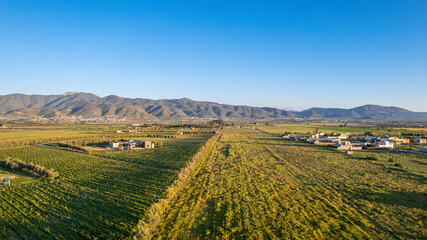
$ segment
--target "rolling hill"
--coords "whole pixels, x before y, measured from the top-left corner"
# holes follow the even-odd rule
[[[34,117],[38,116],[50,118],[64,116],[81,116],[86,118],[101,117],[126,117],[126,119],[163,120],[182,120],[206,118],[223,119],[276,119],[293,117],[294,115],[284,110],[273,108],[264,108],[245,106],[238,106],[214,103],[215,102],[195,101],[186,98],[174,99],[155,100],[139,98],[124,98],[113,95],[107,96],[102,98],[90,93],[72,93],[60,95],[35,95],[15,94],[0,96],[0,115],[11,116]]]
[[[384,119],[407,120],[427,120],[427,112],[415,112],[407,110],[402,108],[394,107],[388,107],[376,105],[365,105],[351,109],[331,108],[313,108],[299,112],[298,115],[302,117],[311,118],[338,118],[361,119]]]
[[[330,119],[377,119],[410,120],[427,120],[427,113],[410,111],[402,108],[373,105],[366,105],[350,109],[332,108],[313,108],[299,112],[291,112],[275,108],[242,106],[231,105],[202,101],[195,101],[187,98],[154,100],[141,98],[125,98],[113,95],[102,97],[89,93],[67,93],[60,95],[36,95],[14,94],[0,96],[0,115],[25,118],[36,117],[54,118],[61,117],[80,116],[84,118],[112,117],[125,118],[131,120],[169,120],[214,119],[235,120],[244,119],[273,120],[288,119],[292,117]]]

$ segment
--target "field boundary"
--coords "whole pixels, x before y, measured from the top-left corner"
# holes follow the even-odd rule
[[[163,219],[167,214],[171,206],[177,197],[178,195],[189,179],[197,169],[201,161],[205,158],[209,151],[215,143],[219,141],[220,137],[222,136],[223,130],[219,131],[221,132],[212,137],[201,147],[192,160],[188,162],[184,168],[180,172],[177,179],[172,184],[166,191],[162,198],[158,202],[153,204],[148,210],[148,213],[146,217],[138,223],[137,227],[134,234],[131,238],[133,240],[143,240],[152,239],[153,235],[161,223]]]

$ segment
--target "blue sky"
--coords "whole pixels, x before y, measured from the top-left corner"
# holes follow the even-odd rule
[[[114,95],[157,99],[185,97],[222,103],[258,106],[267,106],[300,110],[312,107],[341,107],[348,108],[366,104],[375,104],[404,107],[416,111],[427,111],[427,0],[395,1],[391,0],[347,1],[130,1],[65,1],[19,1],[0,0],[0,95],[15,93],[38,94],[58,94],[69,91],[91,92],[101,96]]]

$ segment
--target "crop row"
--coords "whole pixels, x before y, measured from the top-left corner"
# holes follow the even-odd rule
[[[28,147],[16,149],[0,150],[0,157],[9,156],[16,157],[28,162],[33,162],[49,168],[53,168],[60,173],[58,180],[53,183],[45,183],[2,189],[0,193],[0,239],[66,239],[93,239],[95,235],[100,238],[109,238],[120,239],[129,237],[139,219],[143,217],[150,205],[158,200],[177,175],[173,173],[130,165],[125,163],[110,161],[80,154],[57,150],[38,147]]]
[[[384,170],[382,164],[312,145],[287,141],[256,130],[233,130],[227,129],[216,147],[216,153],[200,165],[199,169],[182,191],[155,235],[156,239],[341,239],[420,239],[427,235],[423,222],[427,215],[425,208],[425,178],[400,171],[388,172]],[[418,158],[421,165],[426,164],[426,158]]]

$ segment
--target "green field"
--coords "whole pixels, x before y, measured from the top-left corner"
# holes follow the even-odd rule
[[[61,130],[28,130],[6,131],[0,131],[0,148],[5,148],[21,146],[39,143],[51,142],[60,140],[64,140],[76,138],[81,138],[93,136],[101,133],[97,132],[84,130],[78,130],[65,129]]]
[[[130,150],[110,150],[95,152],[91,153],[94,155],[108,158],[126,161],[146,165],[168,169],[179,170],[185,165],[204,143],[205,142],[202,140],[184,141],[173,139],[175,140],[162,141],[162,146],[152,149]],[[152,139],[146,138],[143,140],[152,140],[159,143],[159,139]],[[206,135],[205,140],[206,140],[213,135]]]
[[[427,217],[427,157],[417,154],[375,152],[371,153],[365,152],[348,155],[330,148],[285,140],[274,134],[246,129],[226,129],[219,143],[215,144],[215,150],[211,157],[202,162],[195,174],[181,192],[155,234],[155,239],[422,239],[427,237],[426,221]],[[376,156],[379,160],[367,160],[368,156]]]
[[[110,160],[80,153],[34,146],[0,150],[0,160],[9,157],[18,158],[26,162],[31,162],[59,172],[59,177],[53,182],[46,181],[20,174],[19,178],[12,180],[12,187],[1,188],[0,195],[0,239],[129,239],[134,232],[139,220],[143,219],[152,203],[156,202],[164,193],[167,187],[178,177],[178,173],[167,170],[170,169],[178,170],[186,164],[196,153],[198,149],[213,134],[196,134],[174,138],[154,138],[150,140],[163,143],[161,147],[149,150],[96,152],[104,157],[111,157],[121,161]],[[134,165],[130,163],[140,163],[146,165],[159,167],[157,169]],[[91,138],[83,140],[91,143]],[[0,169],[6,173],[10,170]],[[84,141],[77,138],[76,142]],[[101,139],[96,136],[95,140]]]
[[[313,133],[318,129],[319,132],[330,133],[334,132],[339,133],[353,133],[362,134],[366,132],[375,132],[376,134],[391,135],[397,135],[403,133],[420,133],[427,134],[427,128],[394,128],[382,129],[375,127],[369,127],[351,126],[341,127],[338,125],[309,124],[311,125],[303,124],[278,124],[276,125],[253,125],[258,129],[271,133],[276,134],[282,134],[288,132],[299,134],[307,134],[308,132]]]
[[[18,178],[12,180],[12,187],[0,187],[0,239],[130,239],[139,228],[154,230],[154,239],[420,239],[427,238],[427,156],[411,152],[387,151],[356,152],[352,155],[327,147],[286,140],[280,137],[285,131],[303,133],[315,131],[316,125],[279,125],[275,126],[255,125],[258,129],[245,129],[226,128],[222,134],[216,135],[198,132],[177,136],[171,131],[146,131],[136,134],[110,134],[112,130],[100,126],[74,129],[18,131],[16,137],[9,132],[0,139],[4,143],[13,139],[23,147],[0,150],[0,159],[11,157],[34,163],[59,173],[59,177],[53,181],[44,180],[16,171],[0,168],[0,174],[16,174]],[[131,150],[81,151],[73,152],[66,148],[62,150],[36,146],[25,146],[37,140],[57,147],[59,142],[81,147],[88,146],[104,146],[109,142],[123,139],[152,140],[157,144],[155,149]],[[330,126],[317,126],[321,132],[358,132],[373,131],[380,134],[387,129],[378,130],[362,128]],[[148,215],[153,224],[146,228],[140,223]],[[179,176],[180,181],[174,183],[174,187],[165,192]],[[191,167],[179,173],[193,159]],[[142,231],[135,237],[145,239]],[[405,129],[416,132],[421,129]],[[210,148],[203,147],[208,141]],[[199,149],[205,149],[202,156]]]
[[[58,181],[54,183],[44,182],[15,188],[7,188],[0,192],[1,203],[0,218],[1,229],[0,233],[1,239],[53,239],[57,238],[82,239],[91,239],[95,236],[119,239],[130,236],[133,231],[133,227],[144,214],[148,207],[161,196],[165,188],[176,178],[176,174],[158,170],[143,168],[64,151],[35,147],[0,151],[0,157],[10,156],[33,162],[49,168],[53,168],[61,174]]]

